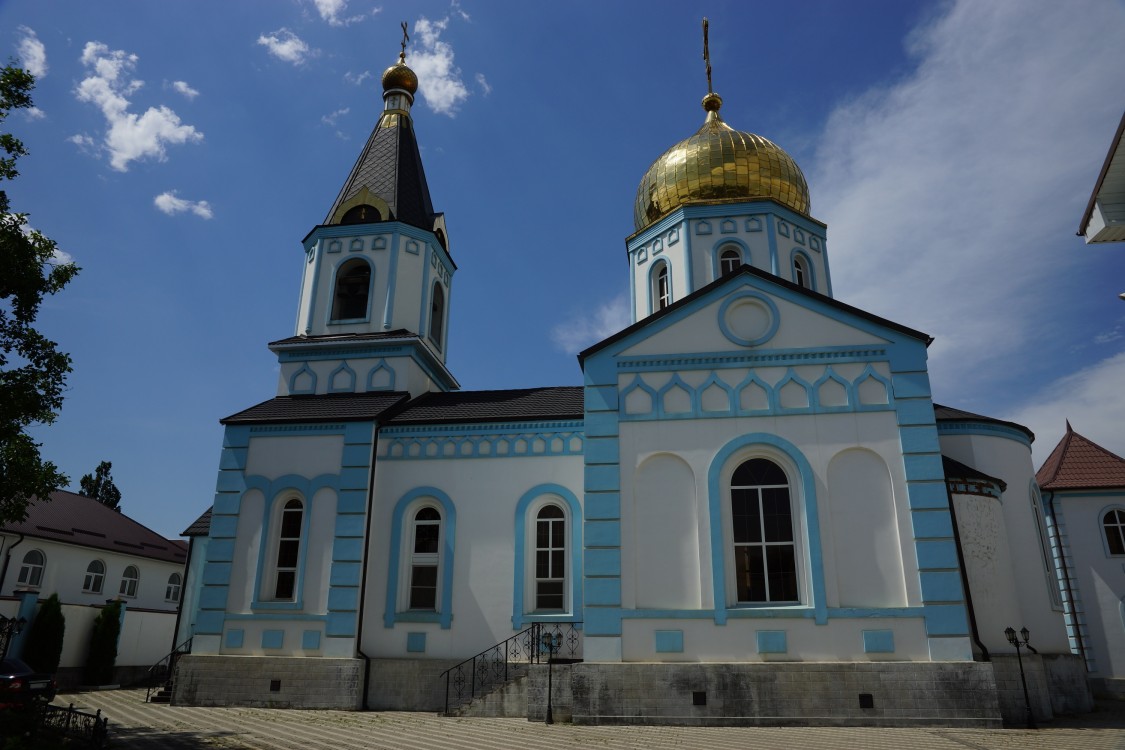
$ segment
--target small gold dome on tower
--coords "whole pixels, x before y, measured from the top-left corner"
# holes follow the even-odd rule
[[[406,90],[412,97],[416,94],[418,87],[418,78],[414,71],[405,64],[404,55],[400,55],[399,62],[387,68],[382,75],[382,85],[384,92],[394,89]]]
[[[650,166],[639,184],[635,205],[635,227],[638,232],[679,206],[690,204],[720,203],[768,197],[802,214],[808,214],[810,205],[807,183],[795,161],[779,146],[758,135],[735,130],[726,124],[719,114],[723,99],[712,91],[703,98],[702,105],[707,114],[704,124],[695,134],[671,147]]]

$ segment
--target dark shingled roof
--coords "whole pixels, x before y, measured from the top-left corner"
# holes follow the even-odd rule
[[[1075,432],[1067,421],[1067,432],[1036,474],[1036,479],[1041,489],[1048,490],[1115,488],[1125,488],[1125,460]]]
[[[403,392],[375,392],[318,395],[283,396],[274,398],[220,420],[221,424],[315,423],[313,422],[368,421],[374,420],[391,408],[405,402],[410,394]]]
[[[942,458],[944,474],[947,480],[966,480],[972,482],[988,482],[996,484],[1002,492],[1006,491],[1007,485],[1003,480],[989,475],[943,454]]]
[[[419,334],[411,332],[405,329],[397,329],[392,331],[372,333],[356,333],[310,336],[293,336],[271,342],[268,346],[295,344],[317,344],[348,343],[368,341],[378,341],[403,338],[420,339]]]
[[[464,391],[441,393],[427,393],[414,400],[400,413],[390,420],[391,425],[425,423],[483,422],[564,419],[582,419],[584,415],[584,401],[583,388],[579,386],[563,386],[510,390]]]
[[[213,509],[209,508],[186,529],[181,534],[181,536],[191,537],[202,536],[208,536],[210,527],[212,511]]]
[[[46,539],[175,563],[184,563],[187,550],[177,541],[169,540],[125,515],[109,508],[94,499],[66,491],[53,492],[48,503],[34,498],[28,508],[28,518],[22,522],[5,524],[2,528],[5,532],[23,534],[29,537]]]
[[[428,231],[434,228],[434,212],[412,123],[410,116],[383,112],[334,203],[328,213],[324,223],[330,223],[339,206],[360,192],[364,187],[387,203],[392,215],[383,219],[401,221]]]
[[[1017,423],[1005,421],[946,406],[934,403],[935,418],[937,422],[950,421],[971,421],[995,424],[1009,427],[1025,433],[1030,440],[1034,442],[1034,434],[1026,427]]]

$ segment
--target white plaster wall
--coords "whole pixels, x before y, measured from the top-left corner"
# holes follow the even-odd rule
[[[240,505],[227,599],[226,611],[232,613],[249,613],[254,596],[254,587],[257,583],[257,571],[263,530],[262,525],[264,514],[264,498],[260,491],[253,489],[245,492]]]
[[[375,477],[376,496],[372,512],[362,649],[371,657],[405,656],[407,632],[427,632],[427,648],[423,658],[465,658],[516,633],[512,625],[515,558],[514,537],[517,503],[526,492],[541,484],[559,484],[569,489],[581,503],[583,495],[583,464],[581,455],[556,457],[410,460],[379,460]],[[392,515],[396,504],[407,492],[424,485],[437,488],[449,496],[457,508],[451,630],[442,630],[437,624],[400,622],[392,629],[385,628],[383,621],[390,561]],[[408,544],[409,526],[404,518],[403,543]]]
[[[1076,597],[1080,597],[1087,627],[1086,647],[1094,662],[1093,676],[1105,678],[1125,678],[1125,619],[1122,602],[1125,596],[1125,557],[1110,555],[1105,543],[1101,517],[1109,506],[1125,506],[1125,493],[1090,496],[1073,496],[1068,493],[1058,493],[1055,500],[1056,513],[1064,520],[1071,563],[1069,569],[1070,576],[1077,581]]]
[[[636,468],[635,492],[631,495],[635,532],[630,545],[634,554],[636,569],[647,573],[636,582],[638,607],[660,609],[700,609],[700,562],[699,512],[695,478],[689,465],[677,456],[670,454],[657,454],[647,459]]]
[[[326,613],[335,529],[337,498],[334,490],[326,488],[317,492],[312,500],[310,523],[306,552],[303,594],[304,612]]]
[[[344,441],[343,435],[324,435],[316,436],[250,437],[245,473],[248,477],[258,475],[270,480],[293,474],[309,478],[326,474],[335,475],[339,473],[342,460]]]
[[[368,392],[366,387],[369,373],[382,359],[395,375],[393,389],[385,390],[406,391],[415,396],[436,389],[432,380],[411,357],[400,356],[386,358],[374,357],[339,359],[287,362],[281,364],[277,392],[278,397],[290,395],[289,389],[292,376],[306,365],[316,374],[316,383],[315,394],[329,394],[332,373],[344,362],[356,373],[355,382],[355,392]]]
[[[175,615],[171,613],[144,612],[127,609],[120,633],[118,644],[117,666],[150,666],[158,662],[171,651],[175,621]]]
[[[207,555],[207,548],[210,540],[205,535],[192,539],[192,548],[184,577],[184,585],[181,604],[181,610],[182,614],[175,640],[176,645],[182,643],[193,635],[195,624],[194,619],[198,611],[198,598],[202,584],[201,578]]]
[[[998,499],[973,495],[954,494],[953,499],[978,630],[982,640],[990,650],[997,648],[1006,653],[1010,648],[1002,633],[1008,625],[1018,629],[1023,626],[1014,621],[1023,620],[1002,503]]]
[[[316,280],[314,306],[309,333],[313,335],[382,331],[383,307],[387,294],[390,265],[389,249],[376,251],[371,250],[373,237],[382,236],[391,244],[394,235],[379,233],[359,236],[363,241],[365,250],[354,252],[349,251],[352,237],[330,238],[321,238],[318,259],[313,265],[320,264],[319,276]],[[344,325],[328,323],[334,299],[336,272],[341,265],[355,257],[363,257],[372,263],[374,282],[371,289],[369,301],[370,322]],[[312,280],[307,278],[312,274],[312,265],[306,268],[306,282],[303,286],[303,301],[300,307],[306,316],[298,319],[298,333],[303,333],[308,322],[307,311],[307,292],[313,287]],[[326,251],[334,239],[338,239],[342,246],[339,252],[330,253]]]
[[[1053,564],[1050,560],[1048,542],[1040,533],[1031,504],[1030,490],[1034,477],[1030,448],[1011,438],[976,435],[945,435],[940,437],[942,453],[1007,483],[1007,488],[1002,497],[1003,518],[1019,604],[1019,612],[997,611],[994,616],[1009,623],[1016,631],[1025,626],[1032,632],[1032,645],[1045,653],[1070,653],[1061,607],[1052,600],[1051,589],[1057,585]],[[989,649],[1004,652],[1011,650],[1002,632],[982,632],[981,639]],[[992,616],[987,611],[995,602],[980,601],[974,596],[973,603],[979,617]]]
[[[714,456],[722,446],[749,433],[767,433],[785,439],[800,449],[812,468],[818,505],[827,603],[828,607],[842,606],[837,581],[841,572],[832,561],[846,559],[854,540],[833,530],[832,497],[827,480],[829,462],[839,452],[860,447],[872,452],[886,464],[890,482],[894,516],[882,543],[894,546],[882,560],[893,559],[895,553],[902,559],[902,582],[907,607],[920,605],[920,588],[898,431],[894,411],[851,414],[833,414],[645,422],[623,422],[620,426],[620,454],[623,498],[632,498],[639,489],[635,486],[636,467],[655,454],[675,454],[690,467],[696,481],[696,520],[699,530],[699,598],[704,609],[714,605],[711,558],[710,521],[707,511],[708,472]],[[647,572],[637,566],[637,551],[630,548],[637,537],[637,519],[631,505],[623,503],[622,516],[623,558],[622,592],[624,608],[637,608],[638,578]],[[804,601],[808,601],[809,572],[807,547],[801,572]],[[892,530],[897,532],[897,540],[889,537]]]
[[[766,219],[763,215],[762,220],[763,230],[759,232],[745,232],[745,217],[736,217],[737,232],[724,234],[719,231],[721,220],[712,222],[712,233],[708,235],[692,234],[691,239],[695,285],[697,289],[718,279],[722,271],[713,260],[716,256],[716,248],[731,240],[736,239],[747,247],[738,246],[744,263],[772,274],[770,254],[768,243],[768,234],[764,228]]]
[[[180,572],[182,584],[184,571],[183,565],[105,550],[28,537],[21,544],[11,547],[19,537],[5,533],[2,553],[11,549],[11,559],[4,581],[2,595],[9,595],[21,588],[17,582],[24,555],[31,549],[38,549],[45,555],[46,563],[41,584],[37,589],[42,599],[56,592],[61,602],[71,604],[103,605],[107,599],[116,598],[119,593],[122,576],[126,567],[132,565],[137,567],[140,575],[136,596],[125,598],[129,607],[175,612],[179,603],[165,600],[167,582],[173,573]],[[82,592],[87,566],[95,560],[101,560],[106,567],[101,593]]]

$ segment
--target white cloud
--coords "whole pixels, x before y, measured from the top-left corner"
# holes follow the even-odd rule
[[[316,51],[311,49],[308,44],[286,28],[282,28],[268,34],[261,34],[256,42],[260,45],[265,46],[270,54],[283,61],[298,65],[303,64],[308,58],[316,55]]]
[[[349,71],[344,74],[345,81],[354,85],[361,85],[362,83],[373,75],[370,71],[363,71],[362,73],[356,74]]]
[[[491,93],[492,89],[491,85],[487,81],[483,73],[477,73],[475,76],[475,80],[485,96],[487,96]]]
[[[1077,270],[1084,261],[1066,251],[1120,113],[1120,99],[1105,93],[1120,90],[1120,73],[1125,67],[1125,45],[1092,42],[1092,28],[1104,39],[1125,38],[1125,5],[1097,0],[983,3],[961,0],[909,37],[914,69],[895,83],[849,102],[833,111],[812,163],[813,213],[828,224],[834,292],[841,300],[936,336],[930,351],[931,375],[937,400],[952,402],[969,387],[999,387],[1020,375],[1018,357],[1037,358],[1045,332],[1060,329],[1060,303],[1046,305],[1061,267]]]
[[[137,56],[120,50],[110,50],[107,45],[97,42],[87,42],[80,58],[89,75],[77,85],[76,94],[79,101],[96,104],[108,121],[103,145],[110,155],[110,164],[113,169],[124,172],[131,161],[151,157],[161,161],[165,160],[165,145],[203,141],[203,134],[192,126],[183,124],[177,114],[167,106],[151,107],[140,115],[128,112],[130,104],[128,97],[137,92],[143,85],[142,81],[130,79],[138,60]],[[88,145],[88,136],[74,136],[70,140],[80,145]]]
[[[1004,418],[1028,426],[1036,436],[1034,447],[1036,467],[1043,462],[1065,432],[1065,423],[1069,419],[1074,430],[1110,451],[1125,457],[1125,432],[1121,428],[1125,407],[1125,351],[1049,384]]]
[[[66,140],[74,144],[84,151],[88,152],[92,152],[95,146],[95,142],[91,136],[84,134],[76,134],[67,138]]]
[[[448,26],[449,17],[433,22],[422,16],[414,25],[416,43],[408,54],[408,63],[418,76],[420,92],[426,103],[434,112],[454,117],[459,107],[470,94],[461,78],[461,70],[454,65],[454,51],[449,43],[441,40],[441,35]]]
[[[25,26],[20,26],[19,30],[23,35],[17,47],[17,52],[22,67],[37,79],[44,77],[48,71],[48,65],[45,45],[37,37],[36,33],[31,29]]]
[[[183,81],[174,81],[172,84],[172,88],[190,101],[197,97],[200,92],[191,87],[189,84]]]
[[[451,11],[460,17],[463,21],[471,21],[471,16],[461,8],[460,0],[451,0]]]
[[[74,257],[56,246],[49,260],[52,265],[66,265],[74,262]]]
[[[381,12],[381,8],[375,7],[370,12],[356,14],[349,16],[345,15],[349,0],[312,0],[322,19],[332,26],[345,26],[363,20],[369,16],[373,16]]]
[[[321,120],[324,124],[335,127],[338,119],[343,116],[347,115],[351,109],[346,107],[322,116]]]
[[[558,348],[570,354],[575,354],[619,331],[630,324],[630,314],[627,296],[623,293],[592,311],[579,313],[569,320],[554,326],[551,332],[551,339]]]
[[[162,212],[170,216],[185,212],[190,212],[201,218],[209,220],[214,216],[208,201],[190,201],[177,197],[177,191],[165,191],[154,198],[154,205]]]
[[[30,120],[40,120],[46,118],[46,113],[36,106],[32,106],[22,110],[25,117]]]

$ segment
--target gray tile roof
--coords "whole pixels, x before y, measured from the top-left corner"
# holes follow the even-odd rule
[[[181,536],[191,537],[200,536],[208,536],[210,527],[212,511],[213,509],[209,508],[186,529],[181,534]]]
[[[389,409],[405,402],[410,394],[403,392],[374,392],[319,395],[286,396],[274,398],[220,420],[222,424],[302,423],[375,420]]]
[[[46,539],[176,563],[184,563],[187,550],[177,541],[167,539],[120,512],[113,510],[94,499],[66,491],[58,491],[51,494],[49,503],[34,499],[28,509],[28,517],[24,522],[4,524],[2,531],[23,534],[30,538]]]
[[[996,484],[1004,492],[1007,486],[1004,481],[980,471],[943,454],[942,458],[944,474],[947,480],[965,480],[977,482],[988,482]]]
[[[995,424],[1009,427],[1025,433],[1031,441],[1034,441],[1034,434],[1026,427],[1017,423],[1005,421],[934,403],[935,418],[936,422],[949,421],[972,421]]]
[[[356,333],[310,336],[293,336],[270,342],[268,346],[296,344],[320,344],[347,343],[369,341],[377,341],[406,338],[413,339],[421,339],[420,335],[405,329],[397,329],[392,331],[369,333]]]
[[[584,399],[583,388],[579,386],[562,386],[525,389],[477,391],[464,391],[425,394],[414,400],[387,424],[408,424],[568,419],[584,419]]]

